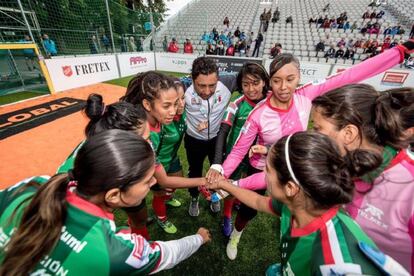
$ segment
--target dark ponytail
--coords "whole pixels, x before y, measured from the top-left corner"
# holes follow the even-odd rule
[[[303,191],[306,196],[311,199],[315,208],[325,209],[340,204],[345,204],[351,201],[353,196],[354,184],[352,178],[363,174],[367,171],[374,169],[381,163],[381,157],[375,154],[365,151],[358,151],[350,153],[345,157],[341,156],[339,149],[335,143],[328,137],[322,134],[315,132],[298,132],[291,136],[288,146],[291,168]],[[289,171],[286,159],[287,157],[285,150],[287,137],[283,137],[271,148],[269,157],[270,165],[276,170],[280,185],[285,185],[289,181],[295,182]]]
[[[90,197],[102,194],[111,189],[118,188],[124,192],[148,175],[150,169],[154,167],[154,154],[151,147],[144,139],[129,131],[109,130],[88,138],[77,154],[73,171],[73,177],[77,184],[76,192],[87,200]],[[61,230],[66,218],[66,194],[69,181],[68,174],[60,174],[53,177],[39,189],[25,209],[19,226],[13,235],[5,250],[5,257],[0,270],[0,275],[28,275],[44,256],[53,250],[61,235]]]
[[[61,174],[53,177],[45,184],[41,186],[26,208],[23,214],[20,225],[14,233],[5,250],[6,254],[0,270],[0,275],[27,275],[43,257],[53,249],[57,243],[60,237],[63,224],[66,218],[66,201],[65,199],[68,180],[67,174]]]
[[[382,146],[390,146],[397,149],[407,148],[408,142],[404,137],[401,117],[400,112],[406,107],[413,105],[414,101],[414,94],[406,89],[390,90],[383,92],[377,92],[372,86],[365,84],[351,84],[331,91],[313,100],[313,104],[321,113],[326,118],[331,119],[339,130],[350,124],[356,126],[359,130],[360,139],[365,138],[370,143]]]
[[[113,129],[128,130],[138,130],[142,129],[144,124],[146,121],[146,114],[144,110],[141,106],[134,106],[133,104],[125,102],[118,102],[105,106],[101,95],[97,94],[90,94],[83,112],[91,119],[85,129],[85,135],[88,137],[95,135],[105,130]]]

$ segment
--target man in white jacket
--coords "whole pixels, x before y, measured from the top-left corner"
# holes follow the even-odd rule
[[[185,92],[185,104],[187,131],[184,140],[189,166],[189,177],[201,177],[204,161],[207,155],[211,165],[214,157],[216,137],[218,133],[222,118],[231,97],[232,85],[235,81],[235,75],[228,75],[223,77],[228,83],[229,88],[219,80],[218,67],[213,59],[205,57],[200,57],[193,61],[191,76],[193,83]],[[189,191],[192,198],[189,208],[189,212],[190,216],[199,216],[198,200],[199,192],[197,188],[190,188]],[[210,205],[212,212],[220,212],[220,204],[215,203]]]

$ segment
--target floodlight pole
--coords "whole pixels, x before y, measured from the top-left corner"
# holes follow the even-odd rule
[[[110,33],[112,44],[113,53],[115,53],[115,49],[114,38],[113,34],[111,21],[110,16],[108,0],[105,0],[106,7],[108,20]]]
[[[18,4],[22,14],[22,16],[26,25],[30,36],[32,41],[33,41],[34,44],[35,42],[34,37],[32,33],[30,25],[28,21],[24,12],[23,7],[21,1],[22,0],[17,0]]]

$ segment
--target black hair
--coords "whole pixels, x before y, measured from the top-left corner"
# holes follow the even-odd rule
[[[167,90],[175,86],[171,78],[161,73],[154,71],[149,71],[137,74],[134,78],[131,79],[128,85],[126,93],[120,100],[134,104],[133,105],[142,105],[144,99],[148,101],[152,104],[160,95],[160,90]]]
[[[85,130],[85,135],[88,137],[95,135],[105,130],[113,129],[128,130],[134,130],[141,129],[146,121],[146,114],[144,109],[140,106],[134,106],[133,104],[126,102],[118,102],[105,106],[102,96],[98,94],[90,94],[87,100],[84,110],[85,113],[90,120]]]
[[[379,166],[381,162],[381,157],[371,152],[363,150],[358,150],[348,153],[345,157],[341,156],[338,146],[328,136],[312,131],[295,133],[291,137],[288,146],[289,159],[292,170],[298,182],[297,184],[303,189],[304,194],[312,200],[314,207],[324,209],[340,204],[346,204],[352,200],[354,187],[353,177],[360,176],[373,169]],[[286,135],[270,148],[269,165],[276,170],[279,182],[283,187],[289,181],[295,182],[289,171],[286,159],[287,157],[285,149],[287,138]]]
[[[300,63],[298,59],[293,55],[289,53],[281,53],[274,58],[270,65],[270,75],[269,73],[270,78],[281,69],[284,65],[292,63],[296,65],[299,71],[300,65]]]
[[[242,81],[245,76],[250,75],[255,78],[260,79],[264,81],[265,85],[263,88],[263,96],[265,97],[267,94],[269,90],[269,76],[267,72],[263,66],[259,64],[252,62],[246,62],[240,70],[237,76],[237,83],[238,89],[241,93],[243,91],[242,86]]]
[[[201,74],[205,75],[214,74],[214,73],[218,75],[218,68],[216,63],[212,58],[206,57],[197,57],[193,62],[192,67],[191,74],[193,81]]]
[[[339,130],[349,124],[356,126],[359,130],[360,139],[365,138],[369,142],[381,146],[390,146],[396,149],[406,148],[409,142],[404,136],[404,118],[400,115],[410,111],[414,102],[414,95],[411,89],[393,89],[381,92],[376,91],[372,86],[365,84],[351,84],[333,90],[313,100],[313,104],[321,113],[324,117],[331,119]]]

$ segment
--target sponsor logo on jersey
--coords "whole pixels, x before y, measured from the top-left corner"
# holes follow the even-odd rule
[[[149,259],[150,247],[148,243],[142,236],[134,234],[131,235],[131,240],[134,244],[134,247],[131,253],[125,262],[129,265],[137,269],[138,269],[146,265],[149,261]]]
[[[66,226],[63,226],[62,229],[62,233],[60,239],[61,241],[71,248],[74,252],[79,253],[80,253],[87,244],[87,241],[85,241],[81,242],[81,241],[77,239],[71,234],[66,230]]]
[[[383,222],[382,219],[384,213],[382,210],[375,206],[367,203],[364,207],[358,210],[358,214],[362,217],[363,217],[375,224],[387,230],[388,226],[388,225]]]

